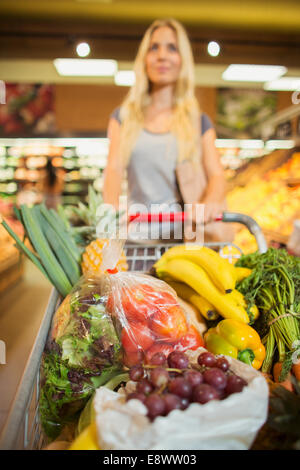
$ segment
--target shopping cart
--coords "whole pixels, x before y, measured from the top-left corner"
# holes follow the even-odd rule
[[[42,449],[47,444],[47,440],[43,432],[39,418],[39,394],[40,378],[39,373],[42,354],[44,349],[53,316],[61,301],[59,293],[53,288],[46,309],[40,328],[33,346],[22,377],[0,438],[0,450],[19,450],[23,449],[34,450]],[[125,251],[130,271],[148,272],[155,261],[159,259],[164,252],[175,244],[162,243],[153,245],[136,244],[132,243],[125,243]],[[266,241],[258,224],[250,217],[239,213],[225,212],[217,219],[226,222],[240,223],[245,225],[251,233],[255,236],[259,252],[264,253],[267,249]],[[240,257],[242,253],[241,249],[232,243],[222,242],[224,243],[206,243],[205,245],[218,250],[221,256],[230,260]]]

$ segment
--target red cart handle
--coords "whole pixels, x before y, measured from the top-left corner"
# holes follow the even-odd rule
[[[129,215],[129,222],[134,222],[132,221],[139,222],[184,222],[187,218],[187,214],[183,212],[178,212],[174,213],[141,213],[133,214]],[[219,214],[216,218],[215,220],[218,221],[222,221],[223,219],[223,214]]]

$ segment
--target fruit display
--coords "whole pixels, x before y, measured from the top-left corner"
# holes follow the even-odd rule
[[[242,212],[254,218],[260,226],[269,240],[286,244],[293,228],[293,221],[300,216],[299,206],[300,194],[300,152],[294,152],[290,159],[277,168],[268,171],[262,175],[254,175],[242,186],[237,186],[230,190],[227,195],[227,199],[229,210],[235,212]],[[250,253],[256,251],[257,247],[255,239],[247,229],[241,229],[236,235],[234,243],[241,248],[244,253]]]
[[[55,132],[54,121],[53,107],[54,99],[54,90],[52,86],[44,84],[43,85],[21,84],[8,83],[6,86],[6,104],[2,104],[0,114],[0,133],[4,135],[13,135],[31,131],[37,133]]]
[[[0,225],[0,292],[2,292],[19,280],[22,276],[23,272],[23,264],[20,259],[19,253],[14,244],[13,240],[2,225]],[[23,237],[23,228],[21,223],[16,218],[13,209],[13,201],[9,198],[0,198],[0,219],[5,221],[5,222],[19,237]]]

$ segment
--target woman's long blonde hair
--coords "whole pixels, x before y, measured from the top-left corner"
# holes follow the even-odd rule
[[[179,52],[182,62],[179,76],[174,91],[174,110],[171,122],[171,127],[170,131],[176,136],[178,145],[178,161],[189,159],[195,159],[199,157],[200,147],[200,125],[199,118],[200,112],[194,90],[194,61],[191,46],[186,32],[184,28],[180,23],[173,19],[163,19],[154,21],[146,31],[140,45],[134,64],[134,69],[136,80],[121,106],[120,114],[121,122],[121,139],[120,144],[124,165],[127,166],[130,156],[132,150],[139,133],[143,127],[144,117],[144,110],[151,103],[150,84],[146,71],[146,56],[149,49],[151,37],[153,33],[157,28],[167,26],[171,28],[176,33]]]

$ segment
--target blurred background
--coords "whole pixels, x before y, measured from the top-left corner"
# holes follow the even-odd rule
[[[202,110],[208,114],[216,127],[218,147],[226,173],[229,209],[246,213],[254,217],[262,227],[269,242],[278,246],[287,244],[300,209],[300,152],[300,5],[297,0],[279,1],[212,1],[208,3],[195,0],[180,1],[94,0],[1,0],[0,5],[1,24],[0,34],[0,212],[18,229],[12,210],[13,203],[33,203],[43,201],[47,191],[46,182],[49,171],[57,175],[57,181],[53,203],[75,204],[86,198],[88,185],[92,183],[97,192],[102,190],[102,175],[106,162],[108,146],[106,132],[109,115],[121,102],[134,80],[132,64],[145,29],[158,17],[174,17],[184,24],[191,40],[196,64],[196,92]],[[2,271],[11,265],[16,254],[6,234],[1,232]],[[246,252],[255,250],[255,241],[245,228],[237,233],[235,242]],[[126,194],[126,177],[123,190]]]
[[[108,145],[106,130],[110,114],[122,101],[134,79],[132,64],[145,29],[157,18],[172,17],[182,22],[191,38],[196,66],[196,92],[202,110],[208,114],[216,127],[218,147],[226,173],[229,210],[245,213],[252,216],[261,226],[270,245],[286,247],[300,215],[300,0],[243,0],[211,1],[189,0],[0,0],[0,213],[22,237],[22,230],[13,212],[13,203],[35,203],[44,200],[47,191],[46,176],[50,170],[58,178],[52,203],[75,204],[86,199],[88,185],[92,184],[97,192],[101,192],[103,170],[106,164]],[[29,353],[48,299],[50,286],[32,266],[24,269],[12,240],[0,225],[0,293],[1,297],[0,336],[6,343],[9,368],[1,367],[2,403],[0,410],[0,424],[5,415]],[[256,250],[255,240],[246,228],[236,233],[235,243],[246,253]],[[123,188],[126,194],[126,177]]]

